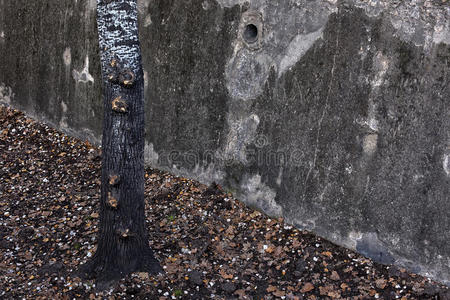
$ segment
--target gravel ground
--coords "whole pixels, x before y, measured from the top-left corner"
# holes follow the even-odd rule
[[[109,290],[98,292],[93,281],[83,281],[72,273],[95,252],[100,182],[101,151],[88,143],[72,138],[28,118],[20,112],[0,106],[0,298],[5,299],[195,299],[369,299],[450,299],[450,291],[444,286],[423,277],[392,266],[383,266],[347,249],[339,247],[308,232],[295,229],[279,219],[272,219],[247,207],[217,185],[206,186],[194,181],[151,169],[146,170],[146,210],[151,247],[167,273],[154,278],[145,273],[133,273]]]

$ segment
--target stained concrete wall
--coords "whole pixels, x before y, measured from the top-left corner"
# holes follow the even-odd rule
[[[297,227],[311,230],[328,239],[358,251],[383,263],[394,263],[450,284],[450,3],[445,0],[372,1],[302,0],[281,1],[263,0],[141,0],[140,5],[140,30],[146,79],[147,138],[146,158],[151,165],[206,182],[217,181],[247,203],[275,216],[282,216]],[[101,133],[102,107],[100,96],[100,72],[95,24],[95,0],[0,1],[0,100],[71,134],[99,143]]]

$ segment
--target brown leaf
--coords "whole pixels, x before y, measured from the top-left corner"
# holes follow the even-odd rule
[[[337,291],[329,291],[327,295],[328,296],[333,299],[340,298],[341,296],[341,294]]]
[[[257,211],[255,211],[248,216],[253,219],[259,216],[261,216],[261,213]]]
[[[381,289],[384,289],[386,286],[386,280],[384,279],[377,279],[375,282],[377,287]]]
[[[329,286],[326,286],[324,287],[321,286],[319,287],[320,295],[324,296],[325,294],[326,296],[329,291]]]
[[[354,267],[350,266],[348,267],[343,270],[345,274],[346,273],[347,273],[353,270],[353,268]]]
[[[243,249],[241,249],[245,252],[249,250],[251,246],[251,244],[249,243],[244,243],[243,245]]]
[[[98,218],[99,216],[100,215],[96,212],[92,213],[90,216],[93,218]]]
[[[149,274],[146,272],[138,272],[137,274],[141,280],[144,280],[149,279]]]
[[[233,277],[233,275],[231,274],[227,274],[222,268],[219,272],[219,274],[220,274],[222,278],[227,279],[232,279]]]
[[[270,254],[271,253],[276,249],[272,246],[274,245],[270,245],[270,247],[269,245],[265,251],[266,252]]]
[[[301,242],[297,241],[299,240],[295,238],[292,243],[293,248],[299,248],[301,246]]]
[[[240,298],[244,298],[246,295],[245,290],[241,289],[239,289],[235,291],[234,294],[238,295]]]
[[[332,273],[330,277],[330,279],[337,281],[340,280],[340,276],[339,275],[336,271],[332,271]]]
[[[285,256],[284,253],[283,248],[280,246],[279,246],[275,249],[274,254],[277,257],[281,257]]]
[[[230,225],[225,232],[227,235],[233,235],[234,233],[234,227],[231,225]]]
[[[164,185],[167,189],[168,188],[172,187],[173,183],[169,181],[165,181]]]
[[[169,274],[175,274],[179,272],[180,270],[180,268],[178,264],[174,263],[168,263],[167,265],[166,263],[166,267],[165,271]]]
[[[313,290],[315,288],[313,284],[309,282],[307,283],[305,283],[302,288],[301,291],[302,293],[306,293]]]
[[[285,291],[282,291],[278,290],[274,292],[273,291],[273,295],[277,297],[284,297],[286,295]]]
[[[267,289],[265,290],[270,293],[276,291],[277,289],[278,288],[272,285],[269,285]]]
[[[322,255],[329,257],[332,257],[332,253],[329,251],[325,251],[321,253],[323,254]]]

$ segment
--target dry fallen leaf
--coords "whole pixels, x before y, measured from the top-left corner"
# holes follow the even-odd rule
[[[309,282],[307,283],[305,283],[302,288],[301,291],[302,293],[306,293],[313,290],[315,288],[313,284]]]
[[[340,298],[341,296],[341,294],[337,291],[329,291],[327,294],[327,296],[333,299]]]
[[[339,275],[336,271],[332,271],[330,278],[333,280],[337,281],[340,280],[340,276]]]
[[[267,292],[271,293],[277,290],[277,288],[275,286],[271,285],[270,284],[266,290]]]
[[[233,275],[231,274],[227,274],[222,268],[219,272],[219,274],[220,274],[222,278],[227,279],[232,279],[233,277]]]
[[[269,254],[273,252],[275,248],[271,245],[269,246],[265,249],[266,254],[267,253],[269,253]]]
[[[237,290],[233,293],[239,296],[240,298],[244,298],[246,295],[245,290],[241,289]]]
[[[384,279],[377,279],[375,282],[377,287],[381,289],[384,289],[386,286],[386,280]]]
[[[145,280],[149,279],[149,274],[146,272],[138,272],[137,275],[138,275],[140,279]]]
[[[277,297],[284,297],[286,295],[285,291],[278,290],[274,292],[273,291],[273,295]]]
[[[292,247],[295,248],[299,248],[301,246],[301,242],[299,242],[297,238],[294,238],[292,243]]]
[[[329,257],[332,257],[332,253],[329,251],[325,251],[321,253],[323,254],[322,255]]]

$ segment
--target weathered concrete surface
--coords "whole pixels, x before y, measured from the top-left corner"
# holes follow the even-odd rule
[[[140,5],[141,37],[146,78],[147,122],[146,160],[154,166],[199,179],[205,182],[218,181],[250,205],[257,207],[272,215],[284,216],[288,222],[313,231],[337,243],[354,249],[381,262],[398,264],[450,284],[450,3],[442,0],[387,1],[337,0],[248,1],[238,0],[141,0]],[[100,136],[102,113],[99,86],[99,67],[95,26],[95,1],[46,1],[45,5],[22,0],[12,2],[0,0],[0,101],[15,106],[72,134],[98,141]]]

